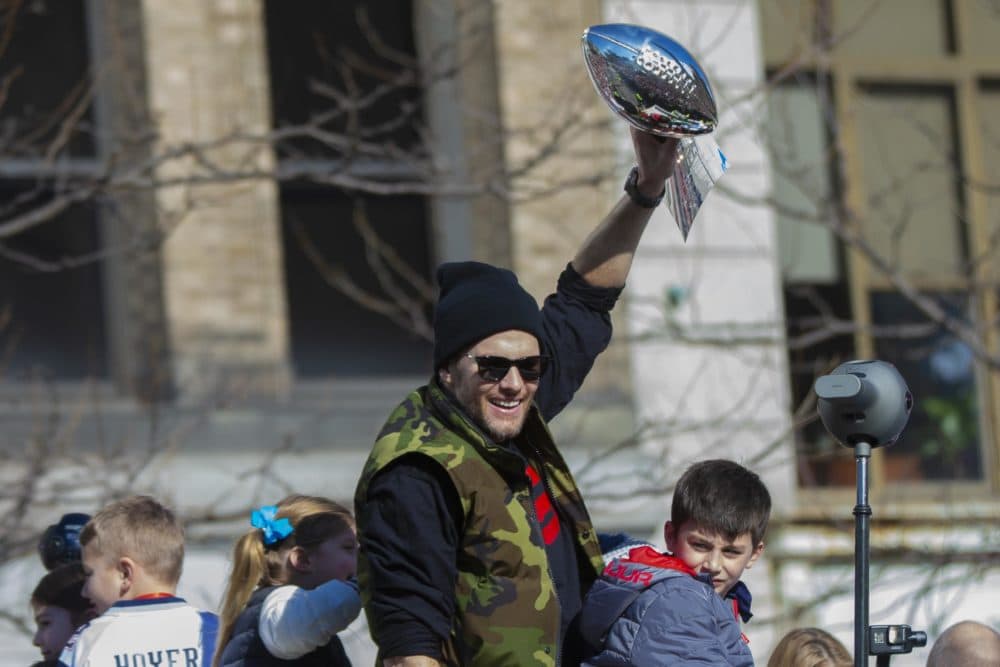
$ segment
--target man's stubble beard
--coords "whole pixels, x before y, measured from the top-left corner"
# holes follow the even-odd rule
[[[510,434],[502,433],[490,427],[484,415],[480,415],[473,420],[481,430],[495,443],[502,443],[514,439],[519,436],[523,430],[526,417],[522,418],[520,424],[518,424],[515,431]]]
[[[468,406],[463,405],[463,409],[469,414],[476,426],[495,443],[502,443],[518,437],[523,430],[527,417],[527,410],[521,416],[520,423],[516,425],[516,430],[510,434],[503,433],[490,426],[484,412],[479,409],[479,405],[477,402],[475,411],[470,411]]]

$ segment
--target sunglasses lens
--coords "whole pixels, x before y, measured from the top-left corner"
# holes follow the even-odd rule
[[[477,364],[480,377],[489,382],[499,382],[506,376],[512,366],[517,366],[522,379],[529,382],[537,381],[545,371],[548,357],[536,356],[513,360],[504,357],[482,356],[474,358]]]
[[[512,364],[511,360],[506,359],[502,357],[476,357],[475,360],[477,362],[479,375],[485,380],[491,382],[498,382],[504,378],[508,372]]]
[[[516,364],[524,381],[538,381],[544,370],[544,358],[539,356],[518,360]]]

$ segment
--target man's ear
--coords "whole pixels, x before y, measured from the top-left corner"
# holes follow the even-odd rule
[[[670,553],[675,553],[676,530],[672,522],[668,520],[664,525],[664,538],[667,549]]]
[[[746,569],[750,569],[754,563],[761,555],[765,547],[764,541],[760,541],[756,546],[753,551],[752,555],[745,568]]]
[[[308,551],[300,546],[295,546],[289,551],[288,558],[289,565],[296,571],[302,573],[309,573],[312,569],[312,563]]]
[[[449,389],[452,389],[453,380],[452,375],[447,365],[445,365],[438,369],[438,378],[441,385]]]

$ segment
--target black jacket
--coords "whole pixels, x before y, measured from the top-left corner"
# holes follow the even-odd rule
[[[259,627],[260,617],[265,598],[277,587],[263,587],[253,593],[246,608],[236,620],[231,638],[225,647],[219,661],[219,667],[287,667],[293,665],[297,667],[352,667],[338,636],[334,636],[328,644],[294,660],[285,660],[274,657],[266,648],[260,636]]]

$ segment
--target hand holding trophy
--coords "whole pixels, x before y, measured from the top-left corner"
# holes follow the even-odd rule
[[[671,38],[648,28],[626,24],[606,24],[589,27],[583,34],[583,52],[588,71],[595,88],[611,109],[640,131],[656,136],[680,138],[675,168],[666,188],[666,200],[685,241],[703,200],[726,168],[726,158],[709,134],[717,127],[717,111],[714,96],[705,73],[688,51]]]

